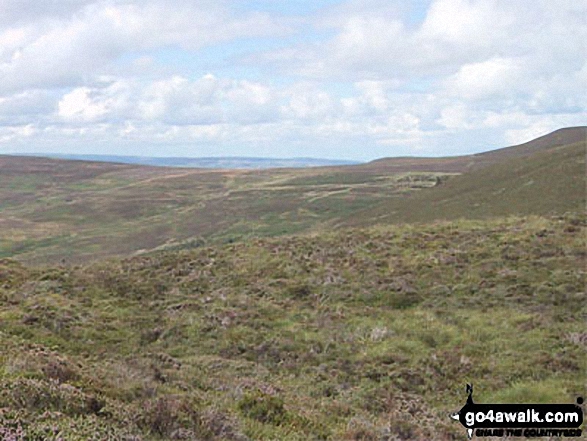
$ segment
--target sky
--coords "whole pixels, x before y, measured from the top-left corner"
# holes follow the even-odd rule
[[[366,160],[396,156],[444,156],[477,152],[524,142],[562,127],[587,125],[587,0],[306,0],[292,1],[262,0],[0,0],[0,154],[55,153],[201,157],[206,156],[297,157]]]

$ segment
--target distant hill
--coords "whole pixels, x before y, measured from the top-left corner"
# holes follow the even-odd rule
[[[450,163],[437,162],[433,170],[464,170],[462,174],[425,191],[410,194],[403,198],[395,198],[366,209],[343,223],[349,225],[371,224],[373,218],[382,223],[426,222],[445,219],[476,218],[536,214],[543,215],[568,212],[585,212],[587,187],[586,157],[587,153],[586,127],[558,131],[525,144],[462,158],[456,158]]]
[[[586,334],[585,211],[587,143],[580,131],[570,128],[519,146],[458,158],[382,160],[367,165],[243,170],[180,168],[42,158],[0,156],[0,439],[8,439],[243,440],[454,440],[466,437],[462,426],[446,417],[465,401],[464,380],[474,379],[479,402],[542,403],[571,402],[584,394]]]
[[[587,126],[582,126],[578,127],[572,127],[560,129],[530,141],[519,145],[489,151],[473,155],[476,160],[489,162],[490,158],[494,161],[500,161],[509,158],[522,157],[535,154],[543,150],[552,150],[562,146],[580,143],[585,143],[587,140]]]
[[[327,230],[334,223],[365,207],[372,206],[388,198],[436,184],[437,173],[424,173],[412,182],[405,182],[403,174],[389,173],[385,170],[364,171],[353,166],[261,169],[245,170],[157,167],[140,165],[30,157],[0,156],[0,257],[17,257],[21,260],[41,264],[58,261],[62,259],[80,261],[125,255],[157,248],[173,249],[194,247],[203,243],[226,242],[261,236],[270,236]]]
[[[91,161],[168,167],[204,168],[225,169],[254,169],[277,168],[297,168],[327,166],[337,166],[358,164],[358,161],[335,160],[315,158],[268,158],[246,157],[203,157],[199,158],[181,157],[153,157],[131,156],[103,155],[58,154],[40,154],[35,156],[72,160]]]
[[[428,158],[413,157],[385,158],[379,159],[363,165],[364,168],[374,169],[381,168],[397,171],[431,171],[457,173],[462,173],[516,158],[520,158],[535,154],[543,150],[551,150],[561,146],[579,143],[585,143],[587,139],[587,126],[560,129],[548,134],[522,144],[498,149],[476,154],[450,157]]]
[[[68,259],[79,261],[141,253],[155,249],[187,249],[208,244],[239,241],[257,237],[326,232],[337,228],[386,224],[431,222],[444,219],[481,218],[517,215],[541,215],[585,211],[586,158],[585,126],[561,130],[521,145],[469,156],[446,158],[392,158],[356,165],[298,168],[247,169],[243,170],[159,167],[141,165],[29,157],[0,156],[0,256],[41,264]]]

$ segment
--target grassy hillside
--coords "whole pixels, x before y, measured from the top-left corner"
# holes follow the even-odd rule
[[[552,150],[563,146],[587,142],[587,126],[564,128],[519,145],[486,151],[478,154],[436,158],[419,158],[415,157],[399,158],[384,158],[364,165],[363,168],[376,168],[383,167],[393,170],[419,170],[460,173],[471,172],[489,166],[515,159],[528,157],[540,152]]]
[[[428,222],[436,220],[466,218],[470,219],[514,215],[547,214],[584,211],[586,207],[587,181],[586,163],[587,143],[582,142],[540,151],[530,156],[508,160],[457,176],[429,190],[386,201],[364,210],[345,222],[346,225],[359,225],[370,224],[374,218],[383,223],[420,222]]]
[[[7,258],[0,263],[0,438],[13,439],[83,440],[87,439],[296,440],[465,439],[464,429],[447,416],[465,403],[464,384],[473,382],[478,402],[571,402],[586,393],[586,218],[584,214],[547,217],[527,217],[342,231],[310,236],[255,240],[186,251],[164,252],[76,267],[28,268]]]
[[[452,440],[466,437],[461,426],[447,416],[465,403],[464,384],[474,383],[478,402],[569,402],[586,395],[587,243],[585,141],[582,128],[559,131],[528,144],[468,157],[428,159],[401,158],[357,166],[252,171],[177,169],[0,156],[0,440],[114,440]]]
[[[587,143],[587,126],[573,127],[560,129],[548,134],[519,145],[490,151],[474,155],[472,156],[483,161],[487,164],[491,161],[502,161],[506,159],[511,159],[529,156],[539,152],[557,149],[557,148],[573,144]]]
[[[206,242],[224,242],[256,236],[271,236],[329,229],[338,220],[347,218],[356,211],[404,193],[436,185],[446,174],[419,172],[406,180],[407,173],[390,173],[384,169],[367,171],[351,167],[298,169],[279,169],[256,171],[176,169],[32,158],[0,157],[0,257],[14,257],[30,263],[58,262],[63,258],[69,261],[85,260],[114,255],[123,255],[157,247],[178,248]]]
[[[0,256],[35,264],[65,261],[84,261],[111,256],[121,256],[153,249],[178,249],[253,238],[328,231],[341,225],[369,226],[380,223],[427,222],[438,219],[479,218],[491,216],[559,213],[581,210],[585,208],[585,128],[570,128],[561,130],[526,144],[482,154],[451,158],[399,158],[383,160],[364,165],[305,169],[230,170],[179,169],[37,158],[0,157]]]

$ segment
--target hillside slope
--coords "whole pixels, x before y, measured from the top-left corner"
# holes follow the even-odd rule
[[[571,128],[561,130],[526,144],[476,155],[452,158],[399,158],[352,166],[244,171],[167,168],[23,157],[0,157],[0,257],[14,257],[29,263],[90,260],[104,257],[126,255],[156,248],[184,248],[251,238],[327,231],[342,225],[372,225],[377,223],[424,222],[440,219],[527,214],[560,213],[583,210],[585,203],[585,128]],[[582,138],[583,142],[560,145]]]
[[[379,223],[418,222],[428,222],[436,220],[466,218],[471,219],[515,215],[564,213],[565,212],[583,212],[586,208],[587,180],[586,162],[587,142],[583,142],[549,148],[515,158],[515,154],[508,153],[513,158],[464,173],[429,189],[384,202],[374,207],[370,207],[357,214],[343,225],[363,225],[372,223],[375,218]]]
[[[381,167],[396,171],[412,170],[417,171],[431,171],[455,173],[463,173],[515,159],[529,156],[544,150],[551,150],[561,146],[587,142],[587,126],[579,126],[560,129],[525,143],[518,145],[492,150],[477,154],[451,157],[427,158],[408,157],[404,158],[383,158],[364,165],[362,167],[375,169]]]
[[[404,173],[390,173],[385,170],[364,170],[351,167],[335,167],[300,169],[279,169],[252,171],[165,168],[32,158],[0,157],[0,257],[17,257],[24,261],[37,263],[58,262],[62,259],[79,261],[115,255],[122,255],[162,246],[169,247],[188,246],[206,241],[220,242],[244,239],[253,236],[270,236],[328,229],[336,220],[346,218],[356,211],[400,194],[434,185],[444,176],[436,173],[419,173],[408,181]]]
[[[585,215],[567,215],[412,226],[349,230],[310,236],[258,240],[181,252],[168,252],[83,266],[28,269],[10,260],[0,261],[0,438],[63,440],[111,439],[140,441],[161,440],[445,440],[466,439],[462,426],[447,416],[464,405],[466,383],[474,383],[479,402],[515,403],[520,402],[571,403],[585,394],[585,325]]]
[[[546,150],[551,150],[563,146],[587,142],[587,126],[579,126],[560,129],[525,143],[518,145],[489,151],[473,155],[473,157],[488,162],[496,159],[500,161],[527,156]]]

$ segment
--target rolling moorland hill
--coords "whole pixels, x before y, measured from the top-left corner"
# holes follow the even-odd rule
[[[586,162],[587,142],[582,142],[545,149],[526,156],[512,156],[512,158],[454,177],[431,189],[383,202],[359,212],[354,218],[343,223],[347,225],[362,225],[364,219],[376,219],[382,223],[429,222],[442,219],[481,218],[512,215],[547,214],[584,211],[586,206],[587,184]]]
[[[578,396],[585,396],[586,360],[585,237],[587,222],[584,214],[569,215],[449,222],[418,226],[389,226],[283,238],[267,238],[184,251],[164,252],[79,266],[28,268],[10,259],[0,261],[0,438],[11,440],[32,439],[72,441],[91,439],[134,440],[465,440],[465,430],[448,416],[465,404],[465,383],[474,383],[476,402],[516,403],[521,402],[574,403]]]
[[[509,160],[531,156],[542,151],[546,151],[573,144],[584,144],[587,140],[587,126],[580,126],[560,129],[525,143],[519,145],[492,150],[476,154],[452,157],[426,158],[409,157],[405,158],[385,158],[373,161],[362,166],[366,168],[374,168],[383,167],[393,170],[431,171],[461,173],[475,170],[492,165],[505,162]]]
[[[0,257],[14,257],[30,263],[58,262],[63,258],[76,261],[129,253],[161,247],[196,246],[203,242],[224,242],[256,236],[270,236],[328,229],[335,220],[347,217],[357,210],[399,194],[434,185],[447,175],[435,173],[416,173],[406,179],[407,173],[387,173],[383,170],[366,172],[343,168],[275,169],[258,171],[182,169],[43,159],[6,157],[0,159]]]
[[[562,129],[528,143],[481,154],[450,158],[393,158],[355,166],[257,170],[217,170],[170,168],[24,157],[0,156],[0,256],[37,264],[62,261],[85,261],[108,256],[120,256],[160,248],[175,249],[260,237],[326,231],[343,226],[367,226],[379,223],[426,222],[442,219],[477,218],[508,215],[553,214],[585,210],[585,127]]]
[[[516,147],[492,154],[505,159],[464,171],[439,165],[447,159],[426,160],[438,166],[413,169],[404,159],[350,167],[248,171],[177,169],[31,158],[0,157],[0,372],[0,439],[66,441],[105,439],[133,441],[184,440],[465,440],[465,429],[447,416],[465,404],[465,383],[474,383],[477,403],[571,403],[585,395],[587,332],[585,173],[585,143],[556,135],[519,155]]]

